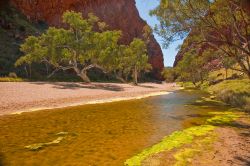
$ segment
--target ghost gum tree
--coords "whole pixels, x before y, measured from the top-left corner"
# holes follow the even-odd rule
[[[146,71],[151,69],[151,65],[149,64],[148,63],[148,59],[147,50],[145,42],[144,42],[140,39],[135,38],[130,44],[128,48],[127,52],[129,56],[129,60],[128,62],[132,72],[133,76],[133,81],[136,86],[138,83],[138,77],[140,72],[144,70],[146,70]]]
[[[93,68],[98,68],[107,73],[115,73],[122,71],[122,73],[130,74],[132,71],[136,73],[148,67],[148,61],[145,43],[140,39],[135,39],[129,46],[123,45],[119,45],[118,42],[121,36],[121,31],[114,31],[106,30],[107,25],[103,22],[100,22],[98,18],[92,14],[89,14],[88,19],[83,19],[81,13],[69,12],[70,11],[63,13],[63,21],[69,28],[57,28],[51,27],[43,34],[39,36],[31,36],[26,39],[25,43],[21,46],[21,50],[25,55],[16,61],[16,67],[25,63],[31,64],[32,62],[45,63],[53,66],[55,70],[48,76],[51,76],[60,70],[73,70],[85,82],[90,82],[88,75],[88,71]],[[117,76],[120,80],[125,81],[122,78]],[[135,81],[137,84],[137,76],[135,76]]]
[[[104,24],[100,22],[97,17],[90,13],[88,19],[84,20],[80,13],[66,12],[63,16],[63,22],[68,25],[68,29],[49,28],[45,33],[38,37],[32,36],[28,37],[25,42],[21,47],[21,51],[25,53],[25,56],[21,57],[16,63],[16,65],[21,65],[22,63],[43,62],[47,63],[53,66],[55,69],[50,76],[59,70],[74,70],[77,75],[82,78],[82,80],[86,82],[91,82],[87,75],[87,71],[95,67],[98,68],[102,68],[101,64],[105,61],[106,57],[113,49],[113,47],[116,47],[118,41],[122,33],[118,31],[103,31]],[[93,29],[95,25],[103,25],[99,28],[100,32],[95,32]]]
[[[181,79],[181,81],[190,81],[196,86],[200,86],[196,84],[199,82],[202,84],[204,82],[208,75],[208,70],[204,67],[208,61],[207,60],[207,56],[204,54],[208,53],[206,52],[205,51],[203,56],[200,56],[195,53],[197,51],[192,49],[187,52],[186,52],[184,57],[183,58],[178,64],[175,69],[175,70],[179,75],[179,79]]]
[[[133,82],[136,86],[138,83],[138,79],[139,75],[143,72],[149,72],[152,68],[152,66],[147,62],[149,61],[147,51],[147,45],[150,41],[150,37],[152,34],[152,30],[149,26],[145,26],[143,29],[143,35],[142,39],[136,38],[134,38],[132,42],[128,45],[119,45],[113,49],[111,57],[109,53],[108,59],[108,62],[105,68],[107,72],[112,72],[115,76],[116,78],[122,82],[127,82],[130,74],[133,79]]]
[[[138,38],[134,38],[130,45],[122,45],[118,46],[116,51],[111,57],[110,55],[108,59],[109,63],[105,69],[114,73],[117,79],[123,82],[127,82],[129,75],[133,75],[131,77],[133,78],[133,82],[136,86],[138,83],[138,78],[141,72],[146,72],[150,71],[152,67],[151,66],[148,62],[148,58],[147,51],[146,43],[142,40]]]
[[[151,14],[157,16],[161,24],[155,28],[157,33],[163,37],[165,41],[165,46],[167,46],[172,42],[183,38],[190,34],[194,36],[189,45],[192,45],[192,48],[201,48],[206,45],[214,49],[214,54],[219,54],[223,57],[231,59],[237,63],[240,67],[238,70],[246,74],[250,79],[250,16],[242,0],[161,0],[160,4],[156,9],[151,12]]]

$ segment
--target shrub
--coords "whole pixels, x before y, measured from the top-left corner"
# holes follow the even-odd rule
[[[217,95],[218,98],[227,103],[228,103],[233,106],[241,106],[246,104],[245,97],[245,95],[241,93],[237,93],[231,90],[224,90],[220,91]]]
[[[250,112],[250,97],[245,97],[246,105],[245,103],[244,110],[245,110],[249,112]]]
[[[248,111],[250,110],[250,80],[246,79],[242,79],[244,80],[230,80],[224,81],[218,84],[212,86],[207,89],[216,95],[218,99],[222,100],[224,102],[233,106],[242,108]]]
[[[25,80],[21,78],[17,78],[5,77],[0,77],[0,82],[21,82],[25,81]]]
[[[11,78],[18,78],[16,73],[13,72],[9,73],[8,77],[9,76]]]

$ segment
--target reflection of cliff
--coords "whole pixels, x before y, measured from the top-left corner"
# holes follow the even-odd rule
[[[127,45],[135,37],[142,37],[142,32],[143,28],[147,23],[141,19],[135,5],[135,0],[36,0],[32,1],[28,0],[11,0],[12,4],[15,6],[23,13],[27,16],[27,18],[33,21],[46,21],[49,25],[54,26],[61,26],[61,16],[64,11],[68,10],[72,10],[76,11],[81,12],[85,15],[90,12],[91,12],[98,16],[102,20],[106,22],[110,27],[112,29],[120,29],[123,33],[123,37],[122,42]],[[154,70],[154,76],[160,79],[160,73],[164,66],[163,63],[163,55],[160,46],[152,35],[148,48],[150,57],[149,58]]]

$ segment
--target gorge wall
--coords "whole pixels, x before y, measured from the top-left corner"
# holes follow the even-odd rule
[[[186,38],[183,43],[180,49],[175,58],[175,60],[173,66],[176,67],[178,63],[182,60],[185,55],[185,53],[191,49],[192,48],[192,44],[187,40],[191,39],[194,34],[192,34],[192,31]],[[250,0],[241,0],[240,3],[240,4],[244,10],[249,16],[250,14]],[[207,44],[202,45],[204,46],[200,46],[200,48],[198,49],[201,54],[206,48],[211,47]],[[220,31],[224,33],[226,32],[230,32],[227,35],[229,37],[231,36],[230,31],[231,30],[226,31],[226,28],[225,28]],[[215,41],[214,40],[213,44],[219,45],[219,43]],[[213,32],[209,35],[213,34],[211,35],[216,35],[215,32]],[[215,64],[216,67],[219,64]]]
[[[61,26],[62,24],[61,15],[67,10],[71,10],[83,13],[84,16],[91,12],[93,13],[109,25],[110,29],[118,29],[123,32],[122,43],[127,44],[131,42],[135,37],[142,38],[143,28],[147,23],[139,17],[139,13],[137,9],[135,0],[10,0],[11,4],[15,6],[19,10],[30,20],[34,22],[38,22],[45,21],[48,25],[53,26]],[[153,69],[153,76],[158,79],[161,79],[161,72],[164,68],[163,61],[163,55],[161,49],[159,45],[153,36],[151,36],[150,41],[148,45],[149,61],[152,65]]]

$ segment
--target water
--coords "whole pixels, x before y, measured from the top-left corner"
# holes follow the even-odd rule
[[[92,166],[96,165],[105,166],[116,166],[123,165],[125,160],[140,152],[144,149],[158,143],[164,136],[168,135],[174,131],[183,129],[192,126],[202,124],[209,116],[207,113],[211,111],[221,111],[228,108],[220,104],[210,103],[203,103],[197,104],[193,103],[202,96],[208,95],[198,91],[179,91],[168,95],[146,98],[148,99],[126,101],[102,104],[80,106],[76,107],[59,109],[29,113],[25,113],[21,115],[0,116],[0,149],[1,155],[0,159],[4,165],[11,165],[18,166],[23,165],[27,166],[56,165],[71,165]],[[59,144],[54,144],[45,146],[41,149],[34,151],[29,150],[24,146],[40,143],[47,143],[57,139],[59,136],[64,138]]]

